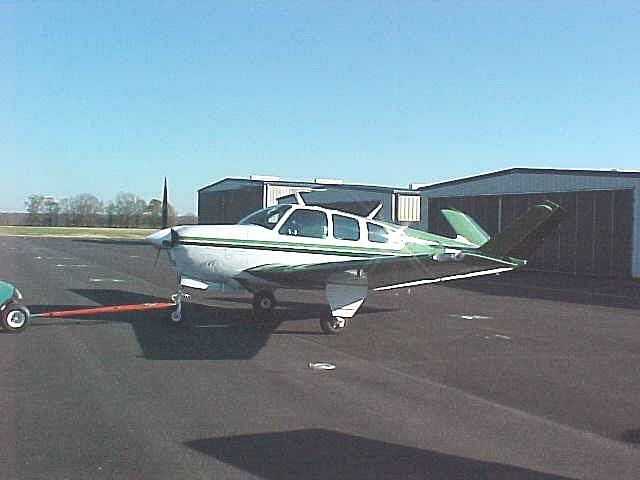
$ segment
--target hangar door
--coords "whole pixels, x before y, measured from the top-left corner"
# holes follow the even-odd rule
[[[577,274],[623,277],[631,277],[633,206],[633,189],[617,190],[597,190],[549,193],[545,194],[491,195],[467,197],[436,197],[428,199],[428,215],[429,231],[447,236],[456,236],[440,212],[441,208],[452,207],[470,214],[491,236],[501,230],[527,211],[533,204],[548,199],[560,205],[568,212],[557,230],[547,238],[530,260],[528,268],[538,270]]]

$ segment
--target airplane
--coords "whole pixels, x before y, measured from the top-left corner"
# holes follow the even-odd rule
[[[320,318],[320,327],[325,334],[336,334],[342,332],[364,302],[369,291],[382,291],[507,272],[525,266],[527,258],[544,237],[553,231],[562,219],[565,210],[551,201],[543,201],[531,207],[525,215],[491,238],[470,216],[453,208],[443,209],[442,213],[458,236],[450,238],[374,219],[382,207],[381,203],[366,216],[306,204],[300,193],[294,193],[295,203],[282,203],[259,210],[247,216],[234,225],[189,225],[166,228],[166,179],[163,203],[163,228],[147,237],[146,241],[161,251],[166,251],[177,278],[177,293],[171,297],[176,306],[170,317],[173,325],[183,322],[182,303],[189,298],[183,287],[224,291],[247,291],[253,294],[253,313],[259,321],[273,320],[276,304],[275,293],[276,289],[324,289],[330,312]]]

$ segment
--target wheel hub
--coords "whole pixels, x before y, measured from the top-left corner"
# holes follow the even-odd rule
[[[272,307],[272,303],[270,298],[266,297],[265,297],[261,299],[260,303],[260,307],[264,310],[270,310]]]
[[[27,318],[24,312],[20,310],[15,310],[10,312],[7,316],[6,321],[9,326],[16,329],[21,328],[25,323]]]
[[[333,319],[331,323],[334,328],[344,328],[346,323],[346,321],[344,318],[340,317],[333,317]]]

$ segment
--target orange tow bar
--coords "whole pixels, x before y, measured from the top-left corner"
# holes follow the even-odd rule
[[[112,313],[157,310],[161,310],[175,308],[176,304],[172,302],[168,302],[164,303],[151,303],[124,305],[93,307],[81,309],[60,311],[45,312],[31,315],[31,318],[56,318],[71,317],[104,313]]]

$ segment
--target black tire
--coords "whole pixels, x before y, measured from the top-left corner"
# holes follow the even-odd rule
[[[16,333],[23,331],[27,327],[30,316],[30,312],[24,305],[15,304],[14,305],[8,306],[2,313],[0,317],[0,324],[5,331]]]
[[[276,301],[273,292],[264,290],[266,291],[258,291],[254,296],[253,303],[253,312],[256,319],[263,322],[273,320],[275,315],[274,314],[276,305]]]
[[[320,319],[320,324],[321,328],[324,333],[333,335],[340,334],[348,325],[349,319],[341,317],[335,317],[329,314],[325,316]],[[342,322],[342,325],[339,324]]]
[[[177,309],[175,308],[170,311],[169,315],[167,315],[167,323],[170,327],[174,327],[178,328],[186,326],[190,317],[187,311],[188,310],[186,302],[183,302],[181,306],[180,316],[176,319]]]

